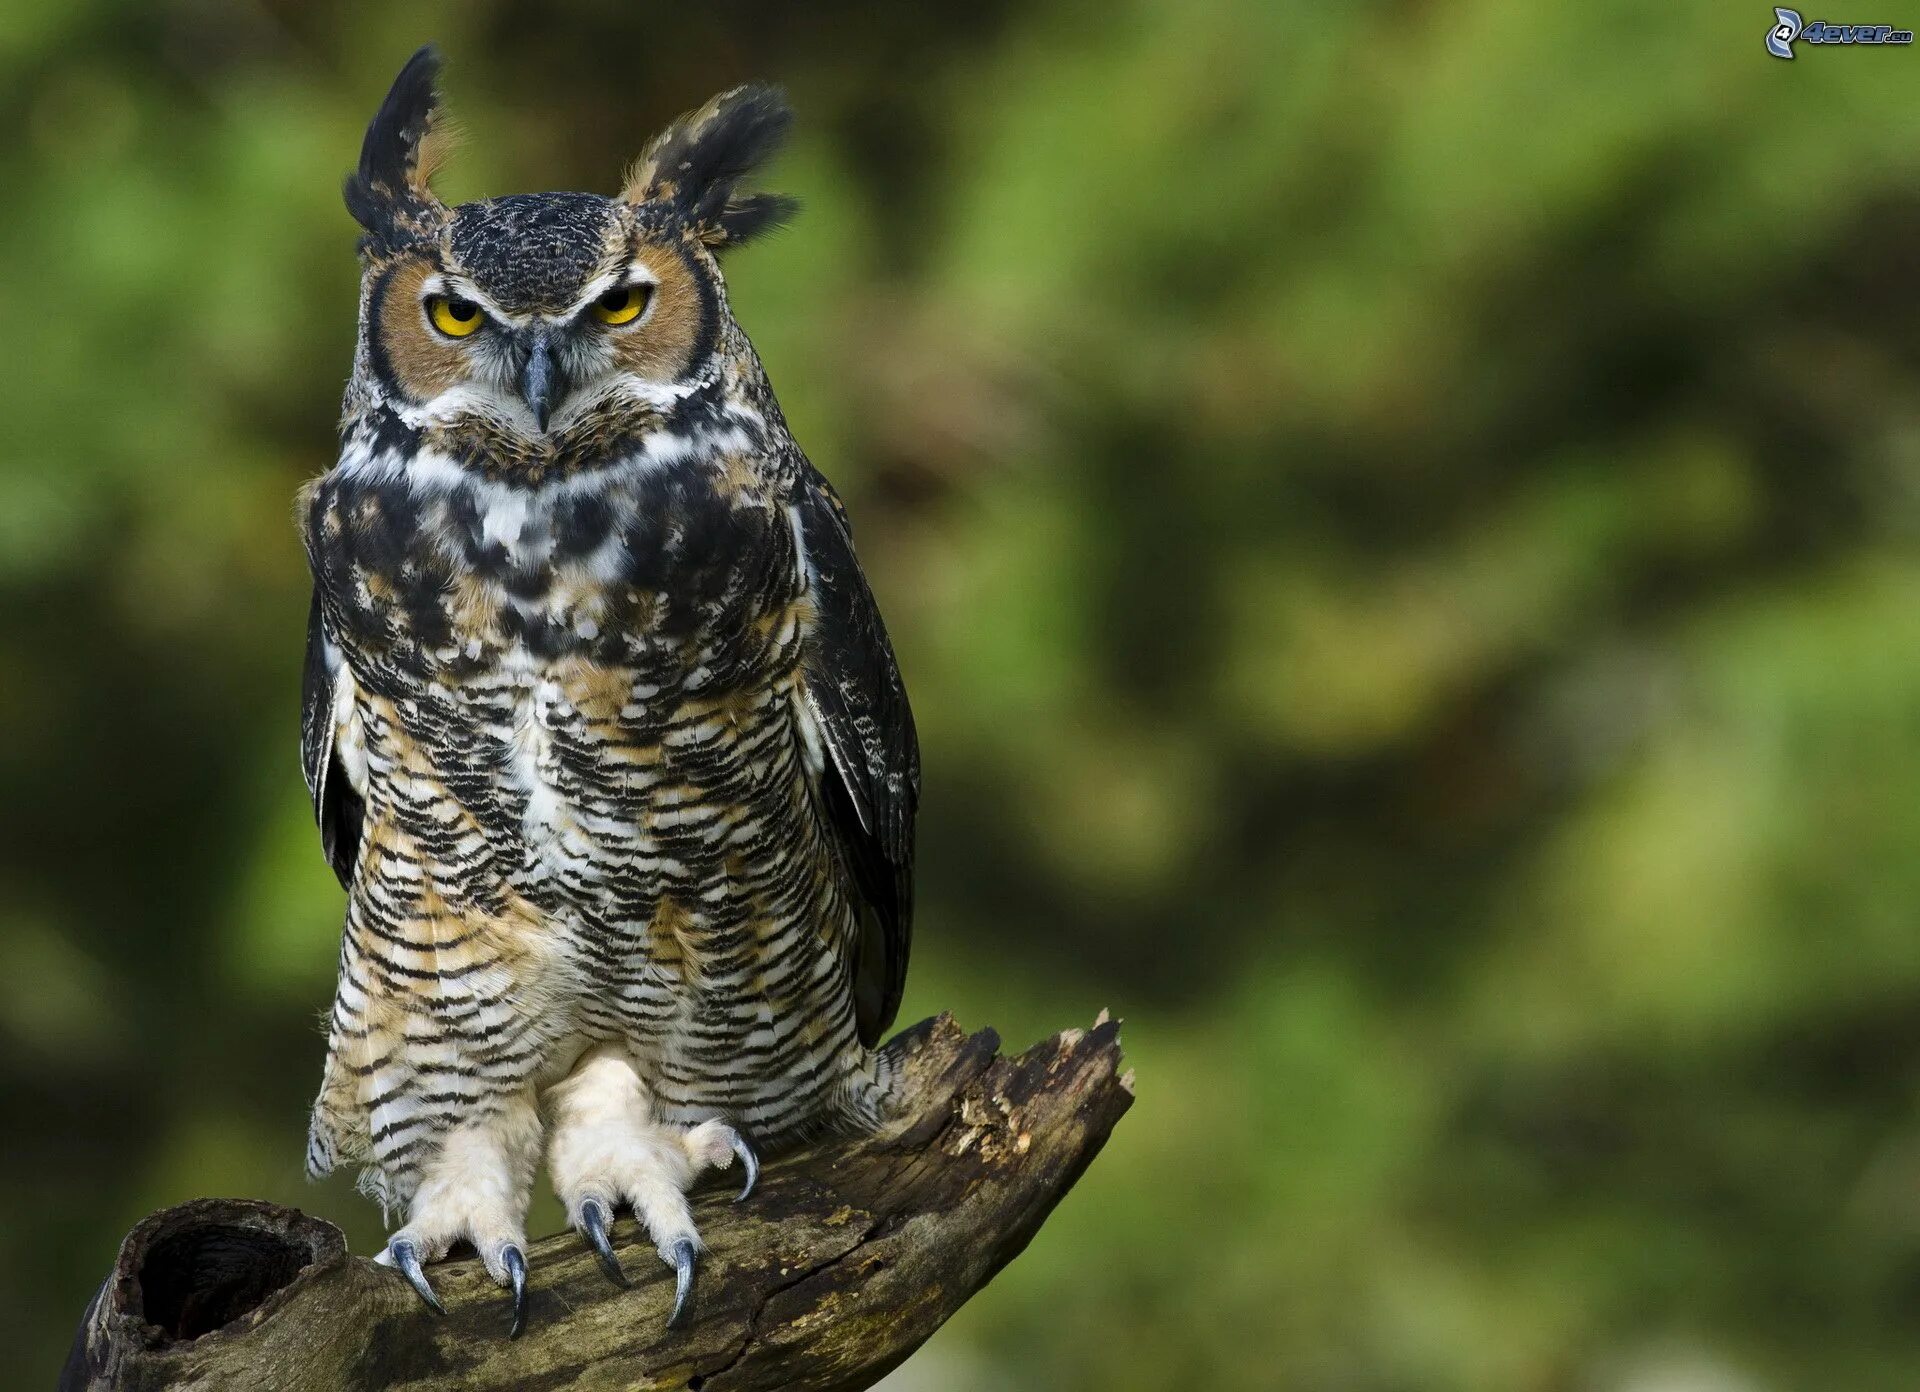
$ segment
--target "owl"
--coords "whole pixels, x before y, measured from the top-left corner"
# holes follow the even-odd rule
[[[425,48],[406,65],[370,125],[345,201],[362,229],[358,335],[336,464],[304,489],[300,517],[313,579],[303,697],[303,765],[325,852],[348,894],[327,1054],[308,1139],[309,1173],[357,1164],[362,1189],[402,1222],[379,1255],[440,1309],[423,1267],[467,1241],[511,1297],[516,1336],[527,1309],[525,1210],[541,1161],[570,1221],[612,1279],[625,1282],[608,1231],[627,1207],[677,1278],[673,1324],[685,1311],[700,1244],[686,1192],[702,1173],[739,1163],[752,1190],[758,1146],[882,1119],[892,1078],[875,1046],[897,1011],[908,957],[919,754],[907,697],[838,498],[794,442],[754,350],[730,311],[718,256],[781,223],[794,203],[740,185],[783,138],[792,118],[777,90],[749,85],[719,96],[648,143],[619,194],[517,194],[449,208],[430,189],[446,131],[437,116],[437,56]]]

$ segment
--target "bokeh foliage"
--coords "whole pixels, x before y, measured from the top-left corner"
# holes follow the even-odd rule
[[[1920,1355],[1920,213],[1920,52],[1762,51],[1768,6],[1155,0],[709,6],[8,0],[0,5],[0,320],[9,332],[0,472],[0,1103],[0,1336],[25,1385],[45,1384],[120,1232],[149,1208],[203,1193],[258,1194],[324,1212],[370,1250],[378,1217],[340,1182],[310,1189],[298,1175],[341,909],[300,792],[292,733],[306,587],[289,498],[329,457],[356,282],[338,183],[386,81],[414,44],[437,37],[470,138],[447,191],[607,188],[655,125],[739,79],[785,81],[803,122],[776,181],[808,204],[794,228],[732,267],[733,294],[806,447],[846,493],[913,692],[927,756],[920,927],[906,1019],[947,1007],[1020,1043],[1109,1006],[1126,1016],[1141,1102],[1033,1248],[898,1377],[910,1387],[1526,1392],[1912,1388]]]

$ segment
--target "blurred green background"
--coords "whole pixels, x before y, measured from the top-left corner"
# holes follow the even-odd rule
[[[664,119],[741,79],[784,81],[802,122],[771,183],[806,200],[795,226],[730,263],[735,299],[804,445],[846,495],[913,694],[926,754],[919,925],[904,1020],[947,1008],[1019,1045],[1109,1007],[1124,1017],[1141,1100],[1031,1249],[897,1375],[896,1389],[1324,1389],[1328,1392],[1909,1392],[1920,1377],[1920,50],[1763,52],[1769,4],[1284,3],[1280,0],[747,4],[0,2],[0,322],[7,336],[0,474],[0,1332],[12,1386],[45,1386],[121,1232],[149,1209],[206,1193],[266,1196],[325,1214],[372,1251],[378,1215],[341,1181],[310,1188],[299,1174],[343,901],[320,857],[294,754],[306,583],[291,494],[327,463],[352,340],[356,265],[337,186],[387,82],[418,42],[443,43],[451,103],[471,133],[443,192],[605,189]],[[1915,23],[1920,8],[1864,5],[1809,18]]]

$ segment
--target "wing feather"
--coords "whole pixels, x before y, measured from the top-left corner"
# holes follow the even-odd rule
[[[303,679],[301,749],[303,771],[320,831],[324,853],[344,888],[350,883],[361,833],[363,803],[350,784],[334,750],[336,674],[341,670],[340,654],[326,633],[319,597],[316,592],[310,608]]]
[[[803,663],[803,692],[826,758],[821,780],[826,815],[861,900],[862,933],[854,980],[857,1024],[862,1041],[871,1048],[892,1023],[901,1001],[911,942],[914,839],[920,780],[918,745],[910,706],[878,607],[856,559],[844,508],[826,480],[808,465],[795,492],[795,516],[810,575],[815,625]]]

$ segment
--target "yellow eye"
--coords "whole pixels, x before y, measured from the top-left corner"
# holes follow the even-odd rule
[[[476,332],[485,322],[484,316],[477,305],[470,301],[435,294],[428,299],[427,306],[430,321],[437,330],[450,337],[463,338]]]
[[[642,284],[634,284],[615,288],[598,297],[592,305],[593,316],[602,323],[613,326],[625,325],[636,319],[646,307],[652,287]]]

